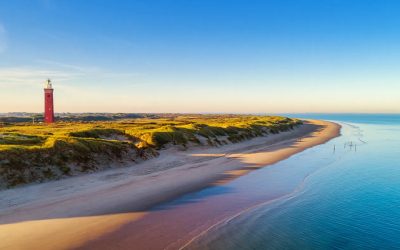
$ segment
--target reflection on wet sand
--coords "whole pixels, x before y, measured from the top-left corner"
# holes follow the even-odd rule
[[[50,193],[48,200],[27,203],[0,215],[0,248],[6,248],[10,246],[18,246],[22,249],[67,249],[71,248],[94,249],[129,249],[133,246],[137,249],[155,249],[166,248],[175,249],[187,243],[191,239],[213,225],[267,199],[274,199],[283,195],[291,188],[279,182],[287,173],[279,171],[261,180],[264,189],[260,189],[257,180],[245,184],[245,189],[253,195],[237,195],[234,186],[226,185],[232,180],[244,175],[250,171],[277,162],[305,149],[323,143],[339,134],[339,126],[332,123],[313,121],[312,134],[307,134],[300,140],[296,137],[271,145],[248,143],[228,153],[185,153],[187,164],[150,175],[136,177],[119,182],[101,182],[101,185],[96,184],[91,192],[78,190],[69,197],[65,198],[51,197],[57,193]],[[210,187],[148,210],[149,206],[207,186]],[[41,186],[38,192],[51,192],[48,187],[55,184],[49,183]],[[301,179],[303,175],[292,168],[291,175]],[[82,176],[70,181],[85,180],[91,176]],[[159,158],[151,164],[164,160],[169,158]],[[46,198],[43,194],[39,193],[41,198]],[[263,191],[270,190],[268,194]]]

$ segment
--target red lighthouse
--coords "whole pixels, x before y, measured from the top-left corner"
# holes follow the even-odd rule
[[[54,113],[53,94],[53,90],[51,82],[49,78],[46,82],[45,88],[44,89],[45,99],[45,103],[44,122],[47,123],[53,123],[54,121]]]

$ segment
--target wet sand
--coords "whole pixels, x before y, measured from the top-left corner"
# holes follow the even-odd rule
[[[293,131],[274,136],[257,138],[252,140],[219,148],[195,149],[188,151],[166,151],[159,158],[140,164],[136,167],[77,177],[55,182],[8,190],[0,193],[0,248],[25,249],[67,249],[80,247],[84,249],[157,249],[168,248],[175,249],[184,245],[194,237],[219,221],[227,218],[244,207],[250,205],[246,199],[236,201],[227,209],[222,202],[228,199],[229,195],[216,196],[202,203],[194,202],[188,206],[159,207],[148,209],[154,205],[208,185],[218,185],[258,168],[277,162],[305,149],[325,142],[339,135],[341,129],[337,124],[319,121],[312,121]],[[143,173],[144,169],[150,173]]]

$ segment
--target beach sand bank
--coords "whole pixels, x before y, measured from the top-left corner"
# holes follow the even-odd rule
[[[192,191],[211,185],[220,185],[249,171],[275,163],[303,150],[324,143],[340,134],[340,126],[334,123],[310,120],[295,130],[266,137],[260,137],[247,141],[218,148],[197,148],[184,151],[169,149],[161,153],[160,157],[138,164],[129,168],[117,169],[46,183],[33,185],[0,192],[0,249],[67,249],[79,247],[95,249],[110,249],[110,245],[118,238],[118,243],[115,247],[124,248],[134,245],[139,249],[157,249],[170,245],[160,236],[159,241],[146,246],[146,242],[155,238],[139,237],[148,234],[152,234],[151,229],[143,225],[140,232],[135,232],[137,227],[123,227],[152,215],[147,209],[154,205]],[[174,240],[167,234],[168,240]],[[181,243],[185,244],[185,239],[181,239]],[[133,234],[137,237],[127,237]]]

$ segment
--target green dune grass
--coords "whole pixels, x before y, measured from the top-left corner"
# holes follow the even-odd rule
[[[148,159],[158,155],[158,151],[169,146],[185,149],[192,146],[199,145],[219,146],[230,143],[234,143],[260,136],[277,133],[289,130],[300,124],[299,120],[276,116],[213,115],[172,115],[167,117],[127,119],[112,121],[82,122],[60,122],[50,125],[40,124],[36,125],[25,123],[3,125],[0,129],[0,184],[0,188],[16,186],[22,184],[60,178],[85,172],[92,172],[107,168],[116,163],[121,164]]]

